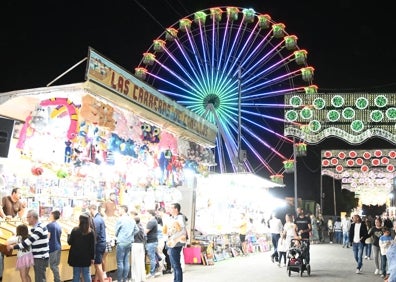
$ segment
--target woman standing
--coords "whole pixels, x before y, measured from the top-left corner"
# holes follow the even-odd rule
[[[334,232],[334,228],[333,219],[330,217],[327,222],[327,226],[329,239],[329,243],[332,244],[333,242]]]
[[[146,236],[144,231],[144,227],[142,225],[140,221],[140,217],[136,216],[134,219],[139,230],[134,236],[134,241],[132,245],[131,256],[131,273],[133,281],[138,282],[145,281],[146,277],[145,262],[145,250]]]
[[[316,218],[314,214],[311,214],[310,219],[311,217],[311,227],[312,225],[311,240],[312,244],[318,243],[319,241],[318,223]]]
[[[382,274],[380,272],[380,253],[379,238],[383,235],[382,226],[382,221],[380,217],[376,217],[375,221],[374,222],[375,224],[371,229],[368,235],[372,238],[372,245],[373,257],[376,268],[374,274],[378,275]]]
[[[365,259],[369,260],[371,259],[372,245],[373,239],[372,241],[372,236],[369,236],[365,241]],[[366,219],[366,224],[368,231],[368,233],[370,233],[372,226],[372,224],[370,220],[368,219]]]
[[[95,236],[93,231],[90,227],[90,220],[89,215],[85,214],[81,214],[79,218],[79,226],[74,228],[69,236],[67,241],[70,246],[69,254],[68,259],[68,263],[73,269],[73,282],[80,282],[80,275],[82,275],[84,282],[91,282],[90,266],[94,263],[95,245]]]
[[[19,270],[21,279],[22,282],[31,282],[31,278],[29,274],[30,267],[34,264],[34,260],[30,245],[26,248],[18,250],[16,264],[16,269]],[[7,245],[17,244],[20,243],[29,237],[29,230],[26,224],[22,224],[17,226],[16,231],[16,236],[12,237],[7,240]]]
[[[295,224],[293,223],[293,219],[291,215],[290,214],[286,214],[285,217],[285,223],[283,227],[283,231],[286,235],[286,241],[288,245],[289,247],[291,243],[291,240],[297,237]]]

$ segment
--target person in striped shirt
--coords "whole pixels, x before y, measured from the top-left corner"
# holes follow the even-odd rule
[[[28,238],[20,243],[6,246],[8,250],[15,249],[17,250],[26,248],[30,246],[33,254],[34,260],[34,264],[35,282],[46,282],[46,269],[49,264],[49,244],[48,231],[45,225],[39,222],[39,216],[37,211],[33,210],[29,210],[27,214],[27,221],[30,227],[32,225],[31,233]]]

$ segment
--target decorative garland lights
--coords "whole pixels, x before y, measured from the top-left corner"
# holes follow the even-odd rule
[[[357,194],[363,204],[382,205],[387,201],[387,197],[392,190],[393,180],[396,175],[396,150],[390,149],[375,149],[373,150],[330,150],[322,151],[321,166],[322,175],[327,175],[342,181],[342,188],[347,189]]]
[[[285,119],[290,123],[286,123],[284,132],[286,136],[295,136],[304,140],[309,144],[315,144],[330,136],[334,136],[344,140],[352,144],[359,144],[372,137],[380,137],[396,144],[395,126],[396,114],[396,102],[393,94],[355,93],[336,94],[308,92],[304,95],[285,95],[285,103],[289,106],[285,113]],[[300,124],[307,124],[307,128],[303,128]]]

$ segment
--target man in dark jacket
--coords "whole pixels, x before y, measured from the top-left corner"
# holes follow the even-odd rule
[[[349,232],[349,239],[351,244],[352,242],[352,247],[354,255],[355,260],[357,264],[356,274],[360,274],[363,263],[362,264],[363,251],[365,243],[364,243],[366,239],[368,236],[368,232],[366,224],[364,223],[359,215],[354,215],[353,218],[353,222],[351,225]]]

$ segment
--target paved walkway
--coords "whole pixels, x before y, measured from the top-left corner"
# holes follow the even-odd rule
[[[342,281],[363,282],[384,281],[379,275],[374,275],[375,268],[373,260],[363,260],[362,274],[356,274],[356,264],[353,257],[353,253],[351,248],[342,248],[342,245],[324,243],[326,244],[321,244],[311,245],[311,276],[308,277],[306,271],[301,278],[298,272],[292,272],[289,278],[285,267],[279,267],[271,262],[269,252],[252,254],[246,257],[238,257],[216,262],[213,266],[193,265],[187,265],[184,274],[184,281],[189,282],[202,282],[241,281],[256,282],[269,281],[273,282],[294,281],[304,281],[308,280],[312,281],[329,282]],[[148,280],[155,282],[169,282],[173,281],[173,274],[168,274]],[[110,275],[116,277],[115,272]]]

